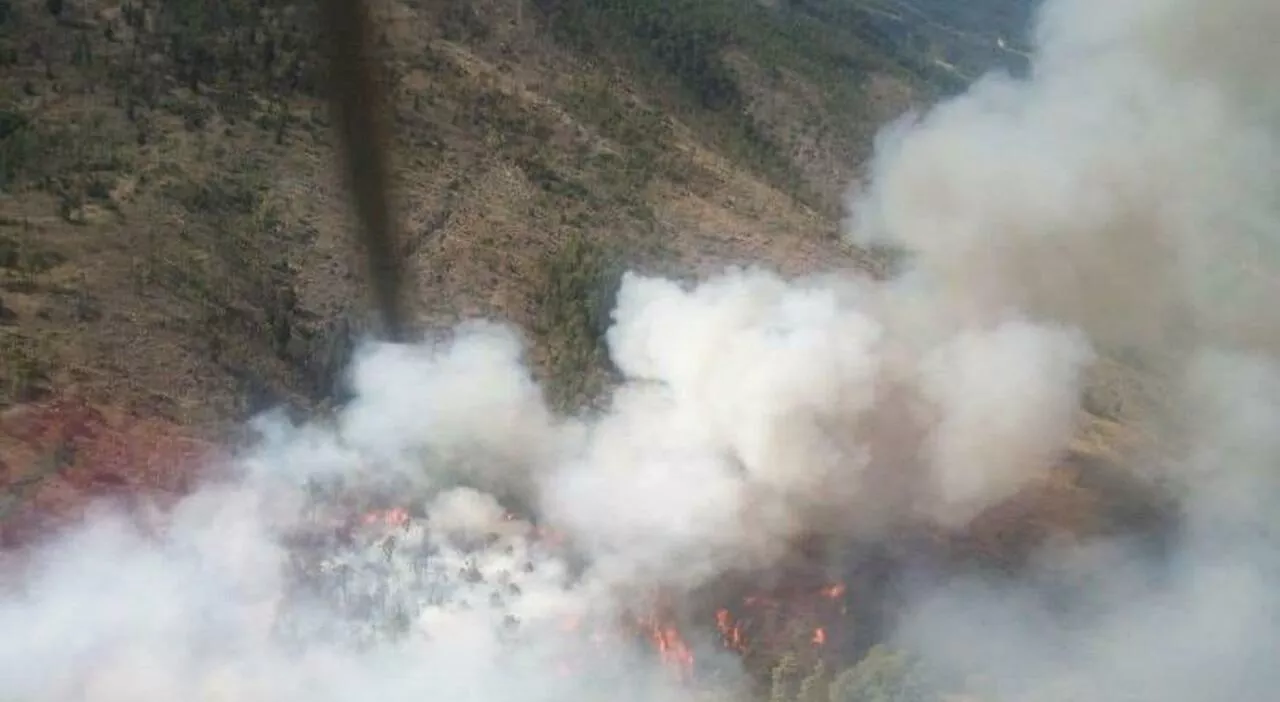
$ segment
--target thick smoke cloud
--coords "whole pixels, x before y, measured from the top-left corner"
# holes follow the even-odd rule
[[[307,699],[684,700],[694,694],[615,624],[652,606],[653,592],[677,598],[733,570],[769,567],[813,533],[873,541],[920,522],[957,528],[1040,477],[1064,455],[1075,432],[1085,375],[1097,359],[1123,355],[1171,380],[1151,411],[1163,450],[1135,455],[1133,469],[1158,478],[1181,498],[1183,518],[1177,541],[1159,555],[1128,541],[1057,545],[1017,581],[948,583],[918,592],[897,637],[940,673],[977,682],[991,698],[1198,700],[1265,697],[1280,681],[1267,663],[1277,646],[1275,517],[1280,328],[1270,312],[1277,247],[1280,89],[1265,73],[1280,62],[1280,6],[1258,0],[1048,1],[1041,14],[1032,77],[987,76],[964,95],[885,129],[867,183],[851,197],[849,236],[856,243],[888,244],[907,252],[901,274],[882,282],[831,275],[787,281],[763,269],[733,270],[694,286],[634,275],[625,277],[606,342],[624,381],[599,416],[563,418],[550,410],[525,363],[519,335],[505,325],[476,322],[414,345],[367,345],[350,372],[355,399],[331,421],[296,426],[271,415],[256,422],[262,438],[234,461],[231,479],[206,485],[151,528],[105,508],[81,528],[41,547],[0,597],[0,642],[0,696],[23,700]],[[324,535],[345,509],[368,515],[348,540]],[[1045,594],[1067,589],[1069,607]]]
[[[1270,659],[1277,646],[1276,468],[1280,450],[1274,439],[1280,401],[1275,274],[1280,241],[1279,90],[1260,68],[1280,62],[1280,5],[1246,0],[1212,3],[1148,0],[1133,3],[1047,2],[1039,18],[1034,75],[1028,81],[990,75],[965,95],[886,131],[868,184],[854,192],[849,234],[855,241],[894,245],[908,250],[914,287],[945,298],[958,317],[983,324],[998,310],[1077,329],[1103,354],[1128,357],[1135,367],[1164,376],[1163,392],[1149,409],[1156,450],[1133,456],[1131,468],[1164,485],[1180,499],[1180,529],[1172,548],[1155,553],[1146,545],[1128,542],[1091,543],[1046,551],[1027,579],[998,586],[969,582],[927,593],[904,627],[901,639],[937,667],[959,676],[981,673],[989,696],[1011,699],[1203,700],[1268,698],[1279,680]],[[1051,592],[1067,589],[1078,605],[1067,608]]]

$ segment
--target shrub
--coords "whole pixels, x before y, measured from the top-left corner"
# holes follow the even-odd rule
[[[804,664],[801,657],[794,654],[783,655],[770,670],[768,702],[939,702],[942,698],[937,691],[937,687],[918,662],[906,653],[894,651],[879,645],[869,650],[859,662],[833,676],[828,674],[826,664],[820,659],[815,663]]]
[[[24,116],[16,112],[0,109],[0,190],[9,190],[26,170],[29,163],[38,151],[35,136],[32,132],[28,121]]]
[[[710,109],[725,109],[740,106],[741,97],[731,72],[720,57],[732,39],[736,2],[723,0],[541,0],[537,3],[547,16],[554,36],[560,41],[586,52],[597,53],[605,47],[620,43],[653,61],[665,71],[679,80],[683,87]]]
[[[829,689],[829,702],[935,702],[939,697],[932,691],[920,665],[906,654],[892,651],[880,645],[874,647],[854,666],[840,673],[832,682]]]
[[[560,407],[579,406],[594,399],[604,388],[607,372],[607,351],[604,341],[624,269],[618,251],[582,233],[574,233],[546,260],[539,306],[534,329],[548,353],[551,402]]]

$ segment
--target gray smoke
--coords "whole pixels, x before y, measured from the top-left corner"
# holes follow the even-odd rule
[[[1040,12],[1033,74],[1026,80],[990,75],[962,97],[895,125],[883,135],[870,183],[854,192],[850,232],[854,241],[896,245],[910,251],[910,287],[944,299],[953,316],[981,325],[1010,312],[1079,330],[1098,351],[1164,377],[1162,390],[1146,409],[1153,450],[1131,455],[1129,468],[1165,485],[1180,499],[1181,525],[1172,549],[1153,553],[1148,544],[1120,541],[1071,544],[1044,551],[1030,576],[1013,583],[965,582],[923,596],[901,633],[902,642],[951,675],[982,678],[988,698],[1024,700],[1165,700],[1268,699],[1279,681],[1272,660],[1278,641],[1277,444],[1274,431],[1280,418],[1280,327],[1273,309],[1280,238],[1280,87],[1262,68],[1280,62],[1280,4],[1250,0],[1209,3],[1175,0],[1116,3],[1050,0]],[[1056,587],[1079,604],[1069,608],[1050,595]]]

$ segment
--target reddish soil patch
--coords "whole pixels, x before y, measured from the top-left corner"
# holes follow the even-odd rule
[[[167,503],[188,490],[198,470],[212,457],[215,447],[172,422],[132,415],[114,408],[95,405],[77,397],[62,396],[39,403],[14,407],[0,414],[0,548],[13,548],[81,518],[92,501],[104,498],[133,505],[144,499]]]

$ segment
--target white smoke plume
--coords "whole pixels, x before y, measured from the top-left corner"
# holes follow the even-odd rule
[[[979,676],[987,695],[1011,699],[1201,700],[1265,698],[1279,681],[1268,662],[1276,647],[1275,471],[1280,410],[1280,328],[1269,312],[1280,211],[1280,85],[1266,76],[1280,61],[1280,6],[1258,0],[1049,1],[1041,12],[1032,77],[987,76],[964,95],[885,130],[866,186],[851,199],[850,237],[857,243],[891,244],[909,253],[901,274],[879,282],[834,275],[787,281],[763,269],[734,270],[692,287],[631,274],[625,278],[608,336],[609,353],[625,379],[598,417],[557,417],[523,363],[520,336],[504,325],[477,322],[415,345],[368,345],[351,370],[354,399],[332,422],[294,426],[273,416],[260,420],[261,441],[236,459],[233,479],[205,486],[168,514],[159,535],[107,509],[37,551],[0,597],[0,672],[0,698],[28,701],[475,699],[489,702],[603,699],[684,700],[695,694],[613,624],[648,606],[651,593],[686,593],[731,571],[770,567],[810,534],[873,540],[920,522],[958,527],[1046,474],[1074,437],[1085,374],[1097,357],[1125,353],[1187,380],[1168,389],[1155,412],[1177,452],[1143,468],[1179,490],[1185,519],[1172,551],[1158,558],[1126,542],[1058,545],[1023,579],[998,585],[975,581],[922,588],[898,637],[952,679]],[[359,499],[384,502],[344,540],[323,528]],[[1046,588],[1067,578],[1077,601],[1068,615],[1046,601]]]
[[[998,584],[970,581],[924,593],[901,630],[901,640],[946,674],[981,677],[988,698],[1020,700],[1164,700],[1269,699],[1280,680],[1272,660],[1280,642],[1276,506],[1280,446],[1273,437],[1280,417],[1280,319],[1274,312],[1280,233],[1280,87],[1261,68],[1280,62],[1280,4],[1257,0],[1142,0],[1124,3],[1049,0],[1040,12],[1032,77],[988,76],[963,96],[898,124],[883,136],[869,183],[854,193],[850,232],[855,241],[897,245],[911,253],[905,287],[944,299],[954,317],[976,325],[1009,311],[1079,330],[1100,353],[1127,356],[1146,371],[1158,369],[1168,382],[1151,411],[1158,450],[1132,456],[1130,468],[1162,482],[1179,498],[1180,527],[1162,548],[1135,541],[1096,542],[1045,550],[1027,578]]]

